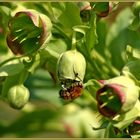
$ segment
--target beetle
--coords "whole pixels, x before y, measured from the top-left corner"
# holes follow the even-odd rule
[[[73,83],[72,84],[70,87],[61,89],[59,93],[60,97],[61,98],[65,100],[73,100],[82,95],[81,94],[81,93],[83,89],[83,85],[82,82],[77,81]]]

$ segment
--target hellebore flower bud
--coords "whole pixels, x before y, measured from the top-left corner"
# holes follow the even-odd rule
[[[71,50],[67,51],[61,54],[59,58],[57,67],[58,77],[60,81],[64,81],[68,79],[73,80],[79,81],[83,81],[85,73],[86,66],[86,62],[84,56],[79,52],[75,50]]]
[[[7,36],[7,43],[12,52],[16,55],[21,55],[33,52],[38,50],[44,42],[48,41],[51,35],[51,31],[52,25],[51,20],[45,15],[41,14],[34,10],[28,10],[24,11],[21,11],[16,13],[14,17],[9,21],[9,32]]]
[[[12,87],[9,89],[7,96],[8,100],[8,101],[11,107],[15,108],[16,109],[20,109],[28,102],[30,94],[27,88],[22,85],[16,85]]]
[[[96,3],[94,7],[93,8],[94,11],[96,12],[97,16],[103,18],[101,17],[105,17],[109,15],[109,13],[116,9],[117,6],[119,2],[115,2],[113,1],[111,2],[106,2]]]
[[[84,2],[77,2],[77,5],[80,9],[80,11],[87,10],[91,10],[90,2],[86,1],[82,1]]]
[[[104,17],[108,16],[109,12],[110,8],[109,10],[110,6],[109,8],[109,2],[102,2],[100,3],[96,3],[94,7],[93,8],[93,9],[96,13],[98,17]]]
[[[96,97],[98,104],[99,112],[103,115],[107,117],[113,117],[117,115],[118,114],[124,113],[129,111],[133,108],[137,101],[139,96],[139,89],[135,84],[133,80],[127,77],[123,76],[120,76],[113,78],[109,80],[101,80],[101,82],[103,85],[103,87],[97,91]]]
[[[70,50],[61,54],[58,60],[58,64],[57,69],[58,77],[61,82],[62,86],[62,88],[59,93],[60,97],[61,98],[65,100],[73,100],[77,98],[82,95],[81,94],[83,89],[83,84],[82,82],[84,78],[86,66],[86,62],[84,56],[79,52],[75,50]]]
[[[82,2],[77,2],[77,6],[79,7],[80,11],[80,16],[83,22],[85,22],[89,21],[91,15],[89,14],[91,14],[90,11],[91,9],[90,2],[84,1]]]

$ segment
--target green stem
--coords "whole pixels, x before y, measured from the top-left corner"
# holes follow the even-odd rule
[[[87,83],[84,83],[84,88],[88,87],[89,86],[95,86],[101,88],[103,86],[95,79],[89,79],[91,80],[87,81]]]
[[[70,49],[76,49],[76,41],[77,43],[76,38],[76,33],[77,32],[73,31],[72,42],[72,48]]]
[[[25,69],[23,69],[23,71],[20,76],[19,79],[19,85],[22,85],[27,78],[29,74],[29,72]]]
[[[20,59],[28,56],[29,55],[25,55],[23,56],[15,57],[15,56],[10,58],[6,60],[1,63],[0,62],[0,67],[9,62],[13,60]]]
[[[6,60],[1,63],[0,62],[0,67],[9,62],[16,59],[19,59],[19,57],[14,57],[10,58]]]
[[[113,131],[112,128],[112,123],[110,121],[106,129],[105,133],[104,138],[109,138],[111,134],[109,134]]]
[[[60,34],[64,37],[67,42],[67,46],[69,50],[71,47],[71,40],[60,27],[55,24],[53,24],[53,27],[60,32]]]
[[[94,11],[92,11],[90,20],[89,24],[90,28],[88,30],[86,34],[86,41],[85,46],[87,53],[87,59],[89,62],[93,67],[99,76],[101,73],[100,74],[100,69],[99,67],[93,59],[92,59],[90,54],[91,54],[92,47],[93,49],[94,47],[97,42],[97,35],[96,31],[97,17]]]
[[[97,17],[94,11],[91,11],[91,16],[89,24],[90,27],[87,33],[86,40],[86,45],[89,53],[90,51],[91,53],[92,48],[94,48],[94,47],[97,42],[97,35],[96,31]]]
[[[88,47],[85,47],[86,55],[85,56],[88,62],[90,63],[94,70],[92,71],[95,72],[96,70],[97,75],[96,74],[96,78],[97,76],[98,75],[101,75],[100,70],[101,70],[98,66],[94,60],[93,58],[92,60],[90,53],[87,48]],[[86,44],[85,43],[85,45],[86,45]]]

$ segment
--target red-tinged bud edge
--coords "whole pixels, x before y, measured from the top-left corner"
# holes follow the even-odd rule
[[[120,106],[122,106],[126,99],[125,93],[124,93],[122,89],[126,87],[123,86],[118,84],[109,84],[105,85],[97,91],[96,98],[97,99],[99,112],[103,115],[107,117],[113,117],[120,111],[116,110],[118,111],[112,109],[112,108],[105,104],[108,102],[109,102],[109,100],[105,101],[102,101],[101,99],[102,93],[103,93],[109,90],[110,88],[113,92],[112,91],[113,95],[111,96],[117,96],[120,102]],[[100,80],[101,83],[104,83],[104,80]],[[107,92],[106,94],[108,94]]]

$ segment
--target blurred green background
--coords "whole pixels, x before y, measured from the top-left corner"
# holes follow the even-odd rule
[[[79,98],[72,102],[66,103],[59,98],[59,94],[60,86],[58,82],[53,81],[49,71],[56,68],[52,66],[56,63],[52,60],[46,62],[45,67],[39,68],[32,74],[28,78],[25,83],[25,86],[30,90],[31,96],[30,100],[25,107],[21,110],[16,110],[11,108],[8,104],[1,100],[0,103],[0,137],[53,137],[51,138],[58,137],[90,137],[99,138],[104,137],[105,129],[98,130],[96,131],[91,128],[94,127],[99,127],[102,123],[102,116],[98,113],[96,105],[96,101],[87,90],[84,90],[83,95]],[[119,72],[126,62],[126,59],[124,54],[127,43],[128,44],[137,49],[140,45],[140,35],[138,32],[129,30],[128,27],[133,17],[131,9],[133,3],[129,2],[121,2],[116,9],[106,17],[100,20],[97,27],[97,31],[99,39],[99,44],[97,44],[95,49],[93,53],[93,57],[95,61],[100,69],[94,71],[94,65],[90,66],[88,64],[87,72],[85,77],[85,81],[92,77],[96,79],[110,78],[119,74]],[[51,18],[52,22],[60,26],[65,33],[70,37],[72,31],[72,27],[79,24],[83,24],[80,18],[80,12],[78,8],[74,3],[64,3],[66,2],[55,3],[45,2],[47,3],[33,2],[0,2],[0,63],[14,55],[8,50],[6,42],[6,37],[8,22],[12,15],[17,11],[23,6],[27,8],[31,8],[49,16]],[[60,35],[55,34],[55,38],[47,47],[60,53],[68,49],[68,42],[63,39]]]

